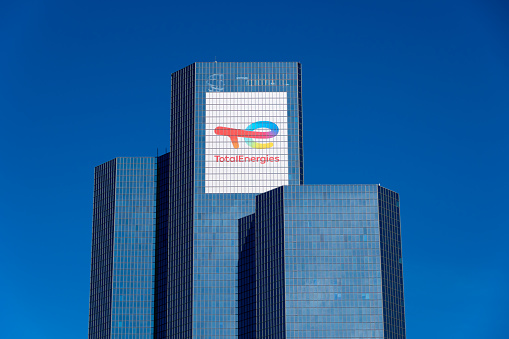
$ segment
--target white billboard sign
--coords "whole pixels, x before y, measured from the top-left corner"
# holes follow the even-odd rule
[[[282,185],[288,185],[288,147],[287,92],[206,92],[206,144],[205,193],[261,193]]]

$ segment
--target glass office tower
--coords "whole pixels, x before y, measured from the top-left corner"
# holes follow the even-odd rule
[[[154,280],[155,250],[157,157],[137,157],[135,158],[116,158],[95,168],[93,228],[89,331],[89,338],[134,338],[145,339],[153,338],[154,314]]]
[[[249,63],[212,62],[193,64],[172,74],[170,178],[168,253],[168,277],[167,308],[156,315],[157,338],[236,338],[238,334],[238,290],[237,277],[238,253],[238,219],[255,211],[255,195],[282,185],[298,185],[303,183],[301,71],[299,62],[255,62]],[[163,324],[166,312],[167,324]]]
[[[405,338],[405,320],[404,311],[401,243],[398,194],[377,185],[305,185],[279,187],[256,197],[256,213],[239,220],[240,233],[239,262],[239,303],[240,338],[381,338],[400,339]]]
[[[294,62],[212,62],[193,64],[171,74],[171,111],[170,152],[158,157],[117,158],[95,168],[89,338],[137,339],[142,338],[171,339],[296,338],[364,338],[405,339],[405,333],[399,204],[399,195],[376,185],[303,185],[303,169],[301,65]]]

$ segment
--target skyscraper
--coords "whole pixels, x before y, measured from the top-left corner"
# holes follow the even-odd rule
[[[117,158],[97,167],[95,171],[91,277],[89,333],[90,338],[153,338],[155,237],[157,158],[151,157],[137,157],[135,158]]]
[[[292,62],[254,63],[194,63],[172,75],[170,178],[169,257],[167,325],[168,333],[158,332],[156,338],[186,338],[197,337],[236,338],[238,334],[237,305],[238,219],[255,211],[255,194],[283,185],[298,185],[303,183],[301,79],[300,64]],[[165,315],[155,318],[163,321]]]
[[[170,152],[161,156],[144,158],[118,158],[97,167],[95,181],[89,338],[96,338],[389,338],[404,338],[404,319],[402,285],[400,249],[399,245],[399,214],[391,209],[383,229],[382,196],[390,197],[393,208],[399,198],[388,191],[373,185],[341,186],[303,186],[303,170],[301,66],[296,62],[194,63],[172,74]],[[303,295],[313,300],[310,306],[300,302]],[[330,246],[330,251],[313,251],[317,246]],[[299,276],[300,269],[315,277]]]
[[[399,218],[399,195],[378,185],[300,185],[280,187],[256,196],[256,212],[239,220],[240,231],[239,264],[239,338],[384,338],[399,339],[405,337],[401,241]]]

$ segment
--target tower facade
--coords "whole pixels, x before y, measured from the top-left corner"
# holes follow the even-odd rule
[[[154,316],[154,271],[155,257],[157,157],[135,157],[131,158],[116,158],[95,168],[91,277],[89,332],[89,338],[153,338]]]
[[[399,195],[378,185],[301,185],[280,187],[256,196],[256,212],[239,220],[240,235],[239,260],[239,339],[278,338],[353,338],[405,339],[405,324],[399,208]]]
[[[295,62],[193,63],[171,75],[171,111],[170,152],[158,157],[115,158],[95,169],[89,332],[89,338],[145,339],[282,338],[348,338],[405,339],[405,329],[399,201],[398,194],[377,185],[303,185],[302,96],[301,65]]]
[[[167,304],[167,333],[159,332],[157,338],[236,338],[238,334],[238,219],[255,211],[255,195],[282,185],[298,185],[303,183],[302,120],[301,71],[300,63],[284,62],[264,63],[260,62],[244,63],[196,63],[172,74],[171,136],[169,196],[169,262]],[[155,317],[162,322],[165,314]]]

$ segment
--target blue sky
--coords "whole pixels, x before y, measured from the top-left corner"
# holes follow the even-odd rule
[[[401,194],[407,336],[413,339],[446,338],[501,338],[507,336],[506,323],[509,316],[508,182],[509,68],[509,4],[504,1],[343,1],[331,2],[263,1],[252,2],[214,1],[177,2],[21,1],[0,3],[0,146],[2,152],[0,202],[0,253],[2,265],[0,272],[0,325],[3,338],[83,338],[87,337],[91,238],[93,167],[118,156],[152,156],[169,146],[170,73],[196,61],[301,61],[303,68],[305,183],[379,183]]]

